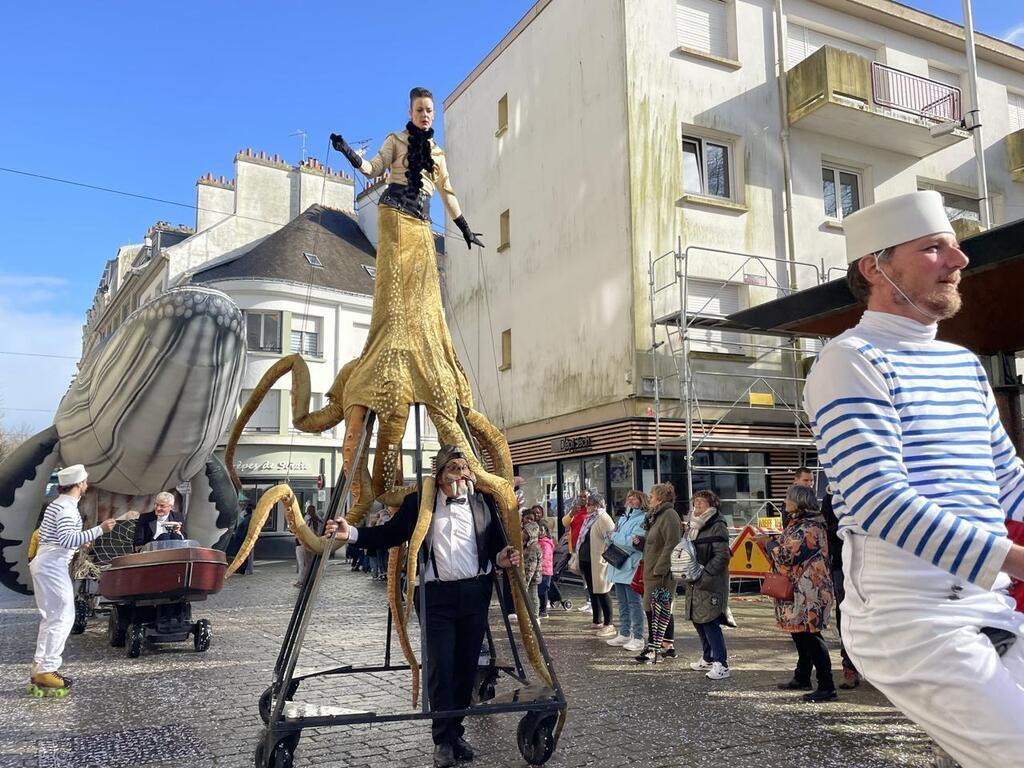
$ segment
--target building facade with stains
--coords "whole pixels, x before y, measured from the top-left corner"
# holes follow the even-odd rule
[[[504,428],[529,499],[562,511],[584,484],[607,493],[620,506],[629,487],[650,488],[656,468],[684,494],[688,484],[719,490],[734,518],[748,517],[781,496],[796,465],[815,462],[812,440],[799,424],[800,381],[816,348],[812,342],[776,347],[765,337],[730,336],[708,324],[687,331],[691,386],[680,388],[679,331],[663,318],[710,319],[842,276],[845,271],[842,217],[876,200],[926,187],[941,191],[959,233],[977,231],[980,207],[972,138],[958,123],[969,109],[962,27],[887,0],[540,0],[443,102],[447,158],[469,218],[483,233],[488,249],[449,258],[446,277],[450,324],[481,405]],[[993,224],[1024,218],[1024,49],[978,34],[979,93]],[[685,445],[689,419],[693,459],[687,468]]]

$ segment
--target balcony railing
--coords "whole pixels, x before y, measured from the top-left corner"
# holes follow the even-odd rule
[[[872,62],[872,97],[876,104],[939,122],[956,122],[962,118],[962,96],[959,88],[901,71],[876,62]]]

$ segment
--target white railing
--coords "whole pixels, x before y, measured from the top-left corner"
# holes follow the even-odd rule
[[[874,102],[880,105],[940,122],[958,122],[962,116],[962,98],[960,89],[943,83],[898,70],[873,61],[872,66],[872,93]]]

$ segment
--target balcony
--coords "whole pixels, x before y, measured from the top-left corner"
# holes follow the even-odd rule
[[[788,118],[791,126],[921,158],[969,137],[966,131],[958,129],[939,137],[931,137],[929,129],[936,124],[961,120],[961,89],[894,69],[842,50],[825,46],[786,72],[789,104]]]
[[[1024,129],[1021,129],[1007,135],[1006,139],[1009,170],[1014,181],[1024,181]]]

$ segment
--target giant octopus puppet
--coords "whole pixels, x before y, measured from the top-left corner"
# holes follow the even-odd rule
[[[57,466],[84,464],[91,484],[79,507],[89,526],[111,517],[123,518],[126,512],[151,509],[154,495],[188,481],[192,487],[184,533],[206,548],[225,543],[238,515],[237,496],[225,466],[212,454],[235,409],[244,365],[243,321],[239,308],[222,292],[197,285],[168,290],[131,313],[111,335],[87,351],[77,375],[61,401],[52,426],[28,439],[0,464],[0,583],[16,592],[31,593],[27,548],[45,503],[50,475]]]
[[[522,550],[517,500],[512,487],[512,461],[505,437],[474,407],[470,386],[455,353],[442,306],[429,206],[432,193],[436,188],[469,247],[484,245],[469,228],[452,188],[443,151],[432,140],[433,98],[428,90],[416,88],[410,93],[410,121],[403,132],[389,134],[377,155],[367,162],[337,134],[331,136],[333,146],[367,177],[376,178],[389,171],[389,184],[379,203],[377,265],[370,330],[361,355],[344,366],[327,394],[328,405],[310,413],[310,381],[307,367],[299,354],[284,357],[267,371],[244,406],[229,439],[225,459],[237,488],[241,486],[233,469],[233,451],[244,426],[274,382],[292,372],[292,407],[296,429],[319,434],[344,421],[343,464],[346,476],[353,476],[352,505],[345,519],[358,526],[376,499],[395,507],[416,485],[402,485],[401,447],[411,406],[423,403],[442,443],[459,447],[470,463],[477,489],[494,497],[511,545]],[[417,698],[418,665],[406,633],[419,552],[432,520],[432,493],[424,493],[416,530],[408,544],[390,551],[388,574],[388,597],[403,652],[413,671],[413,701]],[[297,500],[287,484],[268,489],[255,507],[246,541],[228,570],[230,574],[245,560],[274,505],[283,501],[290,528],[308,550],[322,554],[325,542],[304,523]],[[547,686],[553,684],[528,618],[528,609],[518,579],[513,579],[513,596],[521,635],[532,667]],[[353,466],[361,440],[370,418],[379,421],[372,476],[363,457],[359,466]],[[406,562],[408,591],[403,608],[399,574],[403,558]],[[493,472],[476,459],[467,431],[489,461]]]

